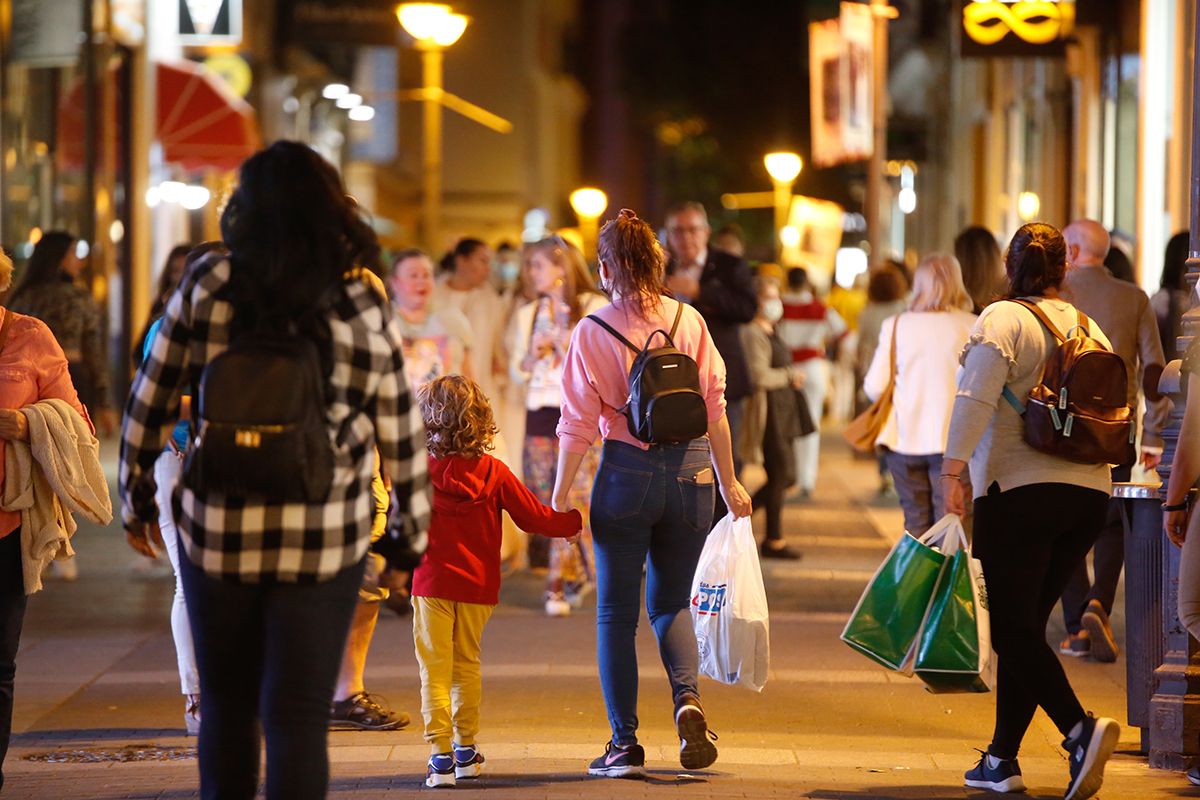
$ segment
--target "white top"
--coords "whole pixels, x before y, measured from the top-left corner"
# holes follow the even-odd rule
[[[533,412],[543,408],[559,408],[561,403],[561,390],[563,370],[563,359],[569,345],[573,328],[569,322],[569,309],[564,302],[556,313],[551,313],[551,301],[546,296],[518,307],[513,318],[509,351],[509,376],[513,384],[526,386],[525,407]],[[550,331],[557,337],[555,350],[534,363],[532,371],[526,372],[523,368],[534,330]],[[608,304],[607,298],[597,293],[588,292],[581,301],[581,316],[593,313]]]
[[[873,400],[878,399],[886,387],[890,369],[890,353],[894,332],[899,318],[899,336],[897,340],[897,373],[892,410],[876,443],[903,455],[930,455],[944,452],[951,413],[956,391],[956,377],[959,356],[969,337],[976,318],[970,313],[954,310],[941,312],[908,312],[886,319],[881,326],[878,344],[864,380],[864,391]]]
[[[433,295],[433,306],[438,309],[454,309],[461,313],[469,322],[471,335],[469,357],[474,378],[488,398],[494,403],[498,402],[498,388],[494,374],[494,367],[500,355],[504,328],[504,306],[500,296],[490,284],[486,283],[467,291],[454,290],[447,283],[449,275],[440,278],[435,284]]]
[[[409,322],[399,311],[396,315],[401,331],[405,373],[413,393],[436,378],[450,374],[463,374],[465,355],[472,346],[472,335],[468,320],[454,308],[432,308],[422,323]]]

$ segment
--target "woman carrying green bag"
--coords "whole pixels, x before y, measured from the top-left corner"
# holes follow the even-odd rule
[[[998,659],[996,723],[992,741],[977,765],[965,774],[966,786],[1002,792],[1022,791],[1024,786],[1017,760],[1020,742],[1040,706],[1064,735],[1070,770],[1066,800],[1091,797],[1100,789],[1105,765],[1120,737],[1116,721],[1086,714],[1045,636],[1047,621],[1067,581],[1091,547],[1105,517],[1111,476],[1107,464],[1081,464],[1034,449],[1024,441],[1024,419],[1004,396],[1005,389],[1021,399],[1040,381],[1046,363],[1059,344],[1030,310],[1014,302],[997,302],[982,311],[964,351],[941,477],[947,512],[963,515],[967,505],[963,485],[968,458],[975,495],[974,554],[982,563],[990,607],[992,640]],[[1075,309],[1058,295],[1066,268],[1066,246],[1060,231],[1043,223],[1030,223],[1016,233],[1006,255],[1010,299],[1025,298],[1069,337],[1079,318]],[[1094,322],[1089,335],[1111,347]]]

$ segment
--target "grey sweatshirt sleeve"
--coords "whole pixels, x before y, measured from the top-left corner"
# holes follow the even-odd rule
[[[1001,396],[1008,377],[1009,362],[998,348],[984,343],[977,343],[968,350],[959,379],[959,387],[951,415],[945,458],[969,461],[997,410],[997,402],[1005,402]]]

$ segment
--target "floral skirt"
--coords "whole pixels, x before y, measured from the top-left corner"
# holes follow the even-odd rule
[[[550,592],[578,592],[584,585],[594,583],[594,564],[589,512],[592,487],[600,459],[599,448],[592,446],[585,454],[570,491],[569,498],[573,506],[579,509],[584,520],[581,534],[575,542],[559,538],[550,539],[536,534],[530,534],[529,557],[531,567],[548,567],[547,587]],[[558,438],[551,436],[526,436],[524,441],[523,460],[524,483],[546,505],[551,503],[556,474],[558,454]]]

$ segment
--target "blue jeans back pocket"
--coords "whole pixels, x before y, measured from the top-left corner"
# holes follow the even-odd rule
[[[615,521],[624,520],[635,516],[642,512],[648,490],[654,473],[631,469],[602,462],[596,476],[591,509],[591,517]]]
[[[711,468],[704,467],[697,470],[694,474],[686,476],[678,476],[676,480],[680,497],[680,504],[684,520],[694,531],[707,533],[712,528],[716,486]]]

